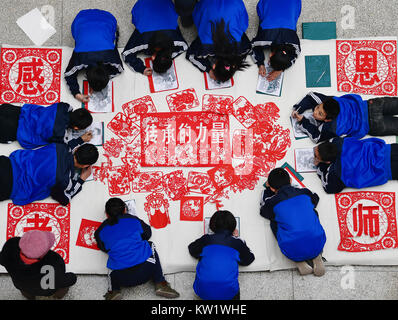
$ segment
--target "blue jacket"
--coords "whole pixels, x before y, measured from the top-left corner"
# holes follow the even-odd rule
[[[132,22],[135,26],[135,29],[122,53],[124,61],[136,72],[143,73],[146,67],[141,59],[137,58],[137,54],[143,53],[149,56],[153,54],[149,49],[149,42],[156,32],[161,31],[169,37],[173,41],[172,56],[173,59],[182,53],[187,50],[188,46],[181,33],[178,23],[178,16],[175,10],[174,5],[171,0],[138,0],[132,10]]]
[[[321,180],[324,190],[328,193],[339,193],[346,187],[357,188],[357,189],[381,185],[392,179],[391,162],[391,144],[386,144],[384,140],[377,138],[369,138],[360,140],[350,137],[344,138],[336,137],[330,141],[337,145],[340,154],[336,161],[330,164],[322,163],[318,165],[317,173]]]
[[[144,262],[152,255],[152,250],[148,240],[151,236],[151,227],[137,217],[129,214],[123,214],[117,218],[116,224],[111,224],[107,218],[96,231],[95,236],[98,248],[109,255],[107,267],[112,270],[119,270],[129,268]]]
[[[14,204],[19,205],[25,205],[38,200],[43,200],[51,195],[52,197],[63,205],[67,205],[70,199],[79,192],[84,181],[79,177],[75,176],[74,161],[73,155],[68,145],[53,143],[38,149],[30,150],[19,150],[12,152],[9,158],[12,166],[13,182],[12,192],[10,197]]]
[[[245,33],[248,27],[248,16],[245,5],[242,0],[201,0],[196,5],[192,14],[194,23],[198,32],[198,37],[192,43],[188,49],[186,58],[192,62],[198,69],[204,72],[208,72],[212,66],[207,57],[215,55],[214,46],[212,36],[212,22],[215,23],[224,19],[226,26],[229,30],[233,39],[238,45],[239,55],[246,56],[251,50],[251,44]]]
[[[233,237],[229,231],[221,231],[217,233],[205,235],[190,244],[188,247],[190,253],[194,258],[199,259],[196,270],[196,276],[194,284],[194,292],[201,298],[207,300],[231,300],[239,291],[239,284],[238,280],[239,270],[238,265],[246,266],[252,263],[255,258],[253,254],[247,246],[244,241],[236,237]]]
[[[259,18],[259,25],[257,34],[252,41],[253,51],[252,58],[257,65],[264,65],[264,61],[265,59],[263,50],[267,48],[272,48],[273,45],[285,44],[289,44],[293,46],[295,50],[289,53],[292,65],[294,63],[301,51],[300,42],[296,30],[297,26],[297,22],[301,13],[301,0],[260,0],[256,7]]]
[[[30,104],[26,104],[22,106],[18,124],[17,135],[17,139],[21,146],[26,149],[32,149],[53,142],[63,143],[66,130],[69,126],[70,118],[69,114],[72,110],[72,108],[69,104],[63,103],[57,103],[47,107]]]
[[[322,252],[326,239],[326,234],[319,220],[318,215],[315,209],[319,201],[319,196],[305,188],[296,188],[290,185],[286,185],[281,187],[275,195],[269,188],[264,190],[262,198],[260,213],[264,218],[271,220],[271,226],[276,228],[276,235],[277,241],[282,253],[288,258],[298,262],[312,259],[318,256]]]

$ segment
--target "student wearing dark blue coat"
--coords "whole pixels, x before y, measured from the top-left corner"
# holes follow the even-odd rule
[[[315,92],[310,92],[297,104],[293,106],[292,117],[298,120],[298,127],[308,135],[312,141],[318,143],[336,137],[350,136],[360,139],[367,135],[378,136],[398,135],[398,118],[394,116],[398,114],[398,97],[386,97],[363,100],[361,96],[356,94],[347,94],[339,97],[333,96],[328,96]]]
[[[240,300],[240,293],[238,277],[239,275],[239,265],[244,266],[250,265],[255,259],[254,255],[243,240],[235,236],[236,224],[236,220],[232,213],[228,211],[218,211],[210,218],[209,227],[213,234],[207,234],[193,242],[188,247],[189,252],[194,258],[199,259],[196,269],[196,275],[193,287],[195,292],[201,299],[208,300]]]
[[[79,71],[86,70],[86,74],[90,87],[94,91],[101,91],[108,85],[108,81],[124,71],[123,66],[117,46],[119,33],[116,18],[110,13],[106,11],[95,9],[88,9],[80,11],[74,20],[71,27],[72,35],[75,41],[75,47],[71,58],[64,74],[66,82],[73,96],[78,100],[85,103],[89,101],[89,95],[83,95],[80,91],[77,78]]]
[[[245,61],[246,57],[251,51],[251,45],[250,41],[245,33],[248,27],[248,16],[245,5],[242,0],[201,0],[196,5],[193,12],[193,20],[198,32],[198,36],[189,47],[186,54],[186,58],[196,67],[203,72],[208,72],[210,77],[215,80],[221,82],[225,82],[232,78],[236,71],[245,69],[248,65]]]
[[[66,142],[65,136],[68,130],[84,130],[92,124],[93,119],[90,113],[85,108],[80,108],[74,111],[69,104],[60,102],[46,107],[38,105],[29,104],[25,104],[21,107],[7,104],[0,105],[0,143],[9,143],[17,140],[22,147],[26,149],[33,149],[51,143],[61,143]],[[87,134],[82,136],[83,142],[89,142],[91,138],[91,134]]]
[[[287,171],[282,168],[276,168],[270,172],[266,184],[266,188],[263,192],[260,211],[260,215],[269,220],[272,232],[275,236],[282,253],[291,260],[295,261],[300,273],[304,275],[312,273],[317,276],[322,276],[325,272],[321,255],[326,239],[325,231],[320,223],[317,211],[315,209],[319,201],[318,195],[305,188],[302,189],[291,186],[291,179]]]
[[[81,138],[76,139],[69,144],[65,144],[53,143],[37,149],[29,150],[17,150],[11,153],[10,157],[0,156],[0,201],[11,199],[14,204],[19,205],[26,205],[36,201],[45,199],[50,196],[64,206],[66,206],[74,196],[82,190],[82,186],[85,181],[91,174],[91,165],[95,163],[99,156],[97,148],[93,145],[89,144],[78,145],[83,142]],[[81,173],[76,172],[76,169],[81,169]],[[72,145],[77,146],[72,150]]]
[[[301,51],[300,42],[297,32],[297,22],[301,13],[301,0],[260,0],[257,5],[257,13],[259,17],[259,25],[257,34],[252,41],[253,51],[252,58],[259,68],[259,74],[270,81],[275,79],[285,70],[292,66],[295,62]],[[273,71],[267,75],[265,64],[264,49],[269,49],[271,50],[269,63]]]
[[[173,59],[188,49],[188,45],[182,35],[178,25],[178,15],[175,10],[172,0],[138,0],[135,4],[132,10],[132,23],[136,27],[128,42],[122,54],[124,61],[135,71],[148,76],[154,71],[161,74],[166,72],[172,65]],[[152,57],[153,69],[145,65],[143,61],[136,56],[141,53]]]
[[[390,180],[398,180],[398,144],[387,144],[383,139],[375,138],[370,138],[359,140],[357,138],[349,137],[344,138],[336,137],[320,144],[314,147],[314,162],[317,167],[317,173],[322,183],[324,190],[328,193],[333,194],[341,192],[346,187],[359,189],[374,186],[382,185],[386,183]]]
[[[179,296],[178,292],[171,288],[169,284],[165,279],[163,273],[158,254],[153,243],[147,240],[151,239],[152,232],[150,226],[136,216],[128,213],[126,204],[121,198],[110,198],[105,205],[105,211],[107,218],[95,232],[95,238],[99,249],[108,254],[108,259],[107,266],[111,271],[109,275],[110,281],[110,286],[108,291],[104,296],[106,300],[119,300],[121,297],[121,287],[131,287],[143,284],[153,279],[155,285],[155,295],[162,296],[168,298],[176,298]]]

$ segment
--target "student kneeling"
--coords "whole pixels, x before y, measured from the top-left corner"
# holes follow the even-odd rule
[[[289,174],[282,168],[276,168],[270,172],[262,197],[260,215],[271,221],[270,225],[273,233],[283,254],[291,260],[295,261],[301,275],[306,275],[312,273],[317,276],[322,276],[325,272],[321,254],[326,240],[326,236],[323,228],[320,223],[318,215],[315,209],[319,201],[319,196],[305,188],[302,189],[291,186],[291,180]],[[314,264],[312,268],[310,264]]]

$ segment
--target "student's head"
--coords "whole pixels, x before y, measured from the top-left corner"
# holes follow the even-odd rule
[[[172,65],[172,52],[173,42],[171,38],[161,31],[157,31],[151,38],[148,45],[148,48],[152,55],[153,70],[157,73],[161,74],[169,70]]]
[[[105,68],[104,64],[102,62],[98,62],[96,66],[89,67],[87,70],[86,74],[89,85],[92,90],[96,92],[102,91],[107,86],[109,81],[109,77],[108,73]]]
[[[291,60],[291,56],[294,54],[295,50],[293,46],[288,44],[284,44],[282,45],[276,45],[271,47],[270,64],[271,68],[276,71],[283,71],[289,68],[292,64]]]
[[[86,168],[92,165],[97,161],[99,157],[99,153],[97,147],[91,144],[86,143],[80,146],[76,149],[74,153],[75,167],[80,168]]]
[[[224,210],[218,210],[220,211],[216,211],[210,219],[209,224],[209,228],[215,233],[225,230],[225,231],[229,231],[232,233],[235,231],[236,227],[236,220],[232,213],[230,211]]]
[[[26,257],[30,259],[39,259],[45,256],[55,243],[55,236],[52,232],[46,231],[36,230],[32,230],[23,234],[19,242],[19,247],[22,254]]]
[[[110,223],[111,224],[112,224],[116,223],[119,216],[127,212],[127,208],[125,203],[122,199],[118,198],[111,198],[106,202],[105,207],[105,212],[107,216]]]
[[[269,173],[267,181],[269,186],[274,190],[278,190],[283,186],[292,184],[291,183],[291,179],[288,173],[285,169],[281,168],[275,168]]]
[[[326,141],[314,147],[314,157],[321,162],[330,163],[335,161],[339,155],[339,151],[337,146],[329,141]]]
[[[93,118],[91,114],[87,109],[83,108],[79,108],[69,113],[71,114],[70,115],[69,128],[71,128],[75,130],[81,130],[85,129],[91,125],[93,121]]]
[[[216,23],[212,23],[212,37],[214,45],[215,58],[215,62],[212,67],[215,76],[217,80],[221,82],[225,82],[232,78],[236,71],[240,71],[243,70],[249,66],[249,64],[245,62],[246,56],[239,54],[238,44],[231,34],[228,27],[226,28],[225,22],[222,18],[221,21]]]
[[[334,120],[338,115],[340,111],[339,103],[334,99],[333,98],[329,98],[322,103],[316,106],[313,113],[314,118],[319,121],[323,121],[328,122]]]

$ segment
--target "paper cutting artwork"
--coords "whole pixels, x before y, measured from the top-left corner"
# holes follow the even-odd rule
[[[204,94],[202,100],[202,110],[217,113],[229,114],[233,114],[234,111],[232,105],[234,99],[232,96],[228,95],[222,95]]]
[[[42,105],[49,105],[60,101],[61,68],[62,58],[62,49],[33,48],[1,48],[1,66],[0,103],[26,103]]]
[[[233,103],[234,115],[237,120],[246,128],[250,128],[256,121],[255,110],[254,106],[244,97],[240,95]]]
[[[21,237],[26,232],[32,230],[51,231],[55,236],[55,243],[51,250],[58,252],[65,261],[65,263],[69,263],[70,222],[70,205],[64,207],[57,203],[34,203],[23,206],[18,206],[11,203],[8,204],[7,227],[7,240],[13,237]]]
[[[337,87],[338,91],[370,95],[397,96],[397,42],[394,40],[336,40],[336,46],[337,54],[336,58],[337,68]]]
[[[166,100],[168,104],[169,108],[171,112],[179,112],[191,109],[197,107],[201,106],[200,105],[195,89],[191,88],[185,90],[174,93],[167,96],[166,95]]]
[[[132,180],[132,191],[136,193],[143,193],[147,192],[149,193],[154,192],[158,192],[163,191],[163,186],[161,182],[162,181],[163,173],[162,171],[154,171],[152,172],[140,172],[136,174]]]
[[[142,115],[148,113],[153,113],[157,112],[157,110],[151,97],[149,96],[146,96],[139,98],[129,102],[122,105],[122,109],[125,114],[135,123],[139,123],[141,114]]]
[[[79,230],[77,239],[76,246],[79,246],[91,249],[98,250],[99,250],[94,234],[96,230],[100,227],[101,223],[102,222],[93,221],[85,219],[82,219]]]
[[[185,197],[181,199],[180,204],[180,220],[183,221],[202,221],[203,219],[203,197]]]
[[[131,192],[130,181],[130,173],[129,166],[125,165],[123,166],[119,166],[108,169],[108,184],[109,192],[110,196],[120,196],[129,194]]]
[[[148,215],[150,225],[156,229],[165,228],[170,223],[169,212],[168,214],[169,207],[169,203],[162,193],[155,193],[157,192],[151,194],[146,197],[147,203],[146,201],[144,205],[144,209]]]
[[[152,75],[148,76],[148,79],[151,93],[163,92],[164,91],[175,90],[179,87],[177,74],[174,59],[171,68],[162,74],[156,73],[153,69],[152,59],[148,57],[145,61],[146,68],[152,68]]]
[[[360,252],[371,251],[394,248],[398,246],[395,200],[395,193],[391,192],[384,192],[363,191],[359,192],[352,192],[336,194],[335,197],[338,221],[340,230],[340,242],[338,246],[338,250],[352,252]]]
[[[133,121],[128,118],[124,113],[120,112],[116,114],[116,116],[107,124],[107,128],[128,144],[132,143],[138,136],[140,132],[139,127],[133,123]]]

